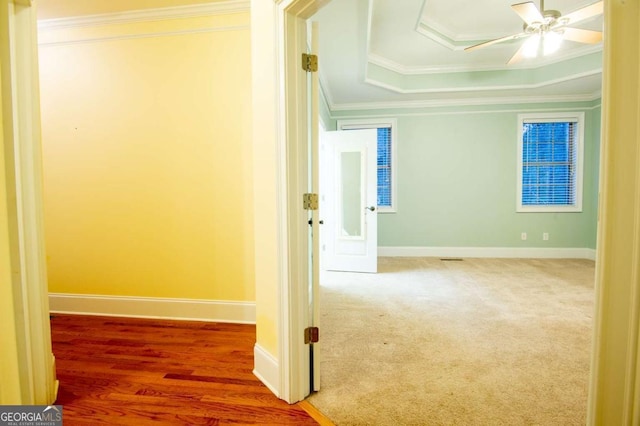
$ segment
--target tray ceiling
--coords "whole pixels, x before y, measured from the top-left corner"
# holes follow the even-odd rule
[[[463,48],[477,43],[523,31],[523,21],[511,8],[511,0],[377,0],[333,0],[311,19],[319,23],[319,57],[321,82],[329,106],[335,110],[402,106],[497,103],[575,101],[593,100],[600,96],[602,59],[602,44],[587,45],[565,40],[557,53],[546,57],[529,59],[514,65],[506,64],[519,47],[522,39],[494,45],[472,52],[465,52]],[[545,10],[554,9],[566,14],[595,2],[595,0],[546,0]],[[602,15],[579,23],[576,27],[602,31]]]

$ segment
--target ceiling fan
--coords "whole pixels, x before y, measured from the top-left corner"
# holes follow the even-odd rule
[[[560,46],[563,39],[582,43],[595,44],[602,40],[602,32],[569,27],[571,25],[603,13],[603,1],[599,1],[590,5],[565,15],[556,10],[544,10],[544,0],[540,0],[540,9],[537,8],[533,1],[514,4],[510,7],[524,20],[523,32],[484,42],[465,48],[465,51],[471,51],[502,42],[523,38],[527,38],[518,50],[508,62],[509,65],[528,57],[536,57],[541,50],[544,56],[555,52]]]

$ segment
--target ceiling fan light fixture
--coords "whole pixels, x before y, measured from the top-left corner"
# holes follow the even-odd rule
[[[557,51],[560,47],[562,43],[563,39],[562,35],[558,32],[554,31],[550,31],[543,34],[543,52],[544,56],[552,54]]]
[[[522,49],[522,53],[524,57],[529,58],[533,58],[537,56],[540,47],[541,37],[539,33],[536,33],[529,37],[524,43]]]
[[[559,10],[546,10],[544,6],[544,0],[539,0],[540,7],[537,7],[533,0],[529,0],[511,5],[512,10],[524,21],[522,32],[479,43],[465,48],[464,51],[471,51],[504,42],[520,39],[525,39],[516,52],[506,64],[511,65],[516,63],[524,58],[533,58],[550,55],[559,50],[564,39],[574,42],[589,44],[596,44],[602,42],[602,31],[582,29],[568,26],[602,14],[604,10],[604,0],[598,0],[594,3],[563,16]]]

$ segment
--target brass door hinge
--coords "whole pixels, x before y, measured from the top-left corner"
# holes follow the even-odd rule
[[[312,193],[306,193],[304,194],[303,195],[303,209],[306,210],[318,210],[318,194]]]
[[[317,55],[302,53],[302,69],[308,72],[317,72],[318,68],[318,59]]]
[[[305,344],[313,343],[317,343],[319,340],[319,331],[318,327],[309,327],[304,330],[304,338]]]

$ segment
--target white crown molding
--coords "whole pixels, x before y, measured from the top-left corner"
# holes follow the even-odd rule
[[[512,247],[378,247],[378,255],[382,257],[431,257],[446,258],[450,257],[457,258],[552,258],[566,258],[595,260],[597,250],[589,248],[534,248]]]
[[[602,73],[602,67],[596,69],[574,74],[567,76],[538,83],[513,85],[483,86],[448,87],[416,89],[402,89],[390,84],[388,84],[366,77],[364,82],[375,86],[390,90],[394,92],[403,94],[422,93],[451,93],[475,91],[506,90],[538,89],[543,87],[565,82]]]
[[[596,45],[590,46],[575,50],[560,57],[554,56],[547,57],[537,60],[530,64],[523,62],[517,65],[495,64],[452,65],[438,66],[406,66],[376,53],[369,53],[367,59],[369,63],[379,66],[393,72],[404,75],[423,75],[447,73],[477,72],[515,70],[533,70],[565,61],[585,56],[602,51],[602,43]]]
[[[331,107],[331,111],[375,110],[384,109],[407,109],[430,108],[465,106],[477,106],[500,105],[552,103],[579,102],[587,102],[597,100],[601,95],[591,94],[585,95],[546,96],[538,96],[524,97],[520,96],[514,97],[490,98],[472,98],[433,100],[408,101],[386,102],[371,102],[355,103],[335,104]]]
[[[232,323],[255,324],[256,320],[255,302],[247,302],[191,299],[160,298],[94,295],[83,294],[49,293],[50,312],[73,314],[115,316],[170,319],[179,320],[193,320]]]
[[[485,114],[508,113],[514,113],[514,110],[504,109],[505,110],[495,109],[497,110],[469,111],[417,111],[411,112],[405,111],[394,113],[395,117],[415,117],[459,115],[478,115]],[[382,113],[365,113],[341,116],[332,115],[331,118],[336,120],[345,118],[354,119],[369,119],[384,118],[388,116],[388,112]],[[594,108],[577,108],[525,108],[517,111],[530,112],[566,112],[576,110],[591,110]]]
[[[506,35],[503,33],[485,33],[481,35],[477,34],[458,34],[454,33],[436,21],[431,19],[420,19],[416,27],[416,31],[424,35],[427,35],[424,33],[434,33],[439,36],[441,35],[454,42],[462,43],[466,44],[499,38]],[[447,43],[457,48],[461,46],[456,46],[447,41]]]
[[[445,35],[430,27],[421,22],[420,21],[415,29],[416,32],[421,35],[428,38],[433,41],[450,50],[454,51],[458,51],[463,50],[467,46],[453,44],[449,38]],[[469,43],[470,46],[474,43]]]
[[[118,24],[171,19],[191,18],[195,17],[216,15],[246,12],[250,10],[250,1],[246,0],[231,0],[219,2],[184,6],[138,10],[123,12],[81,16],[77,17],[53,19],[38,21],[38,30],[49,30],[67,28],[72,28],[101,25]]]
[[[506,105],[519,104],[559,103],[576,102],[590,102],[598,99],[602,96],[600,90],[589,94],[549,96],[513,96],[509,97],[483,98],[440,99],[426,100],[403,101],[373,102],[330,104],[330,111],[376,110],[383,109],[409,109],[428,108],[470,106]]]
[[[397,110],[392,113],[397,117],[417,117],[432,116],[455,115],[489,114],[504,113],[514,113],[516,110],[507,108],[501,108],[484,108],[480,110],[437,110],[416,110],[412,111],[408,110]],[[568,107],[559,107],[555,108],[547,107],[542,108],[534,106],[537,104],[532,104],[527,107],[518,108],[517,112],[565,112],[579,110],[593,110],[600,107],[600,105],[594,106],[584,106],[578,107],[574,106]],[[390,114],[386,109],[379,113],[363,111],[357,114],[339,115],[332,114],[331,118],[337,120],[346,118],[353,119],[369,119],[386,118]]]
[[[366,45],[366,49],[367,57],[371,53],[372,49],[371,50],[371,46],[373,19],[373,6],[374,0],[369,0],[368,4],[367,15],[367,20],[366,41],[365,39]],[[365,69],[368,64],[365,63]],[[365,72],[366,74],[366,69]]]
[[[198,34],[218,32],[251,30],[249,25],[243,25],[241,26],[228,26],[192,29],[172,31],[150,32],[135,34],[131,34],[112,36],[86,37],[82,38],[75,38],[71,40],[57,41],[39,41],[39,47],[57,46],[61,46],[95,42],[102,41],[109,41],[135,39],[154,37],[175,36],[194,34]]]

